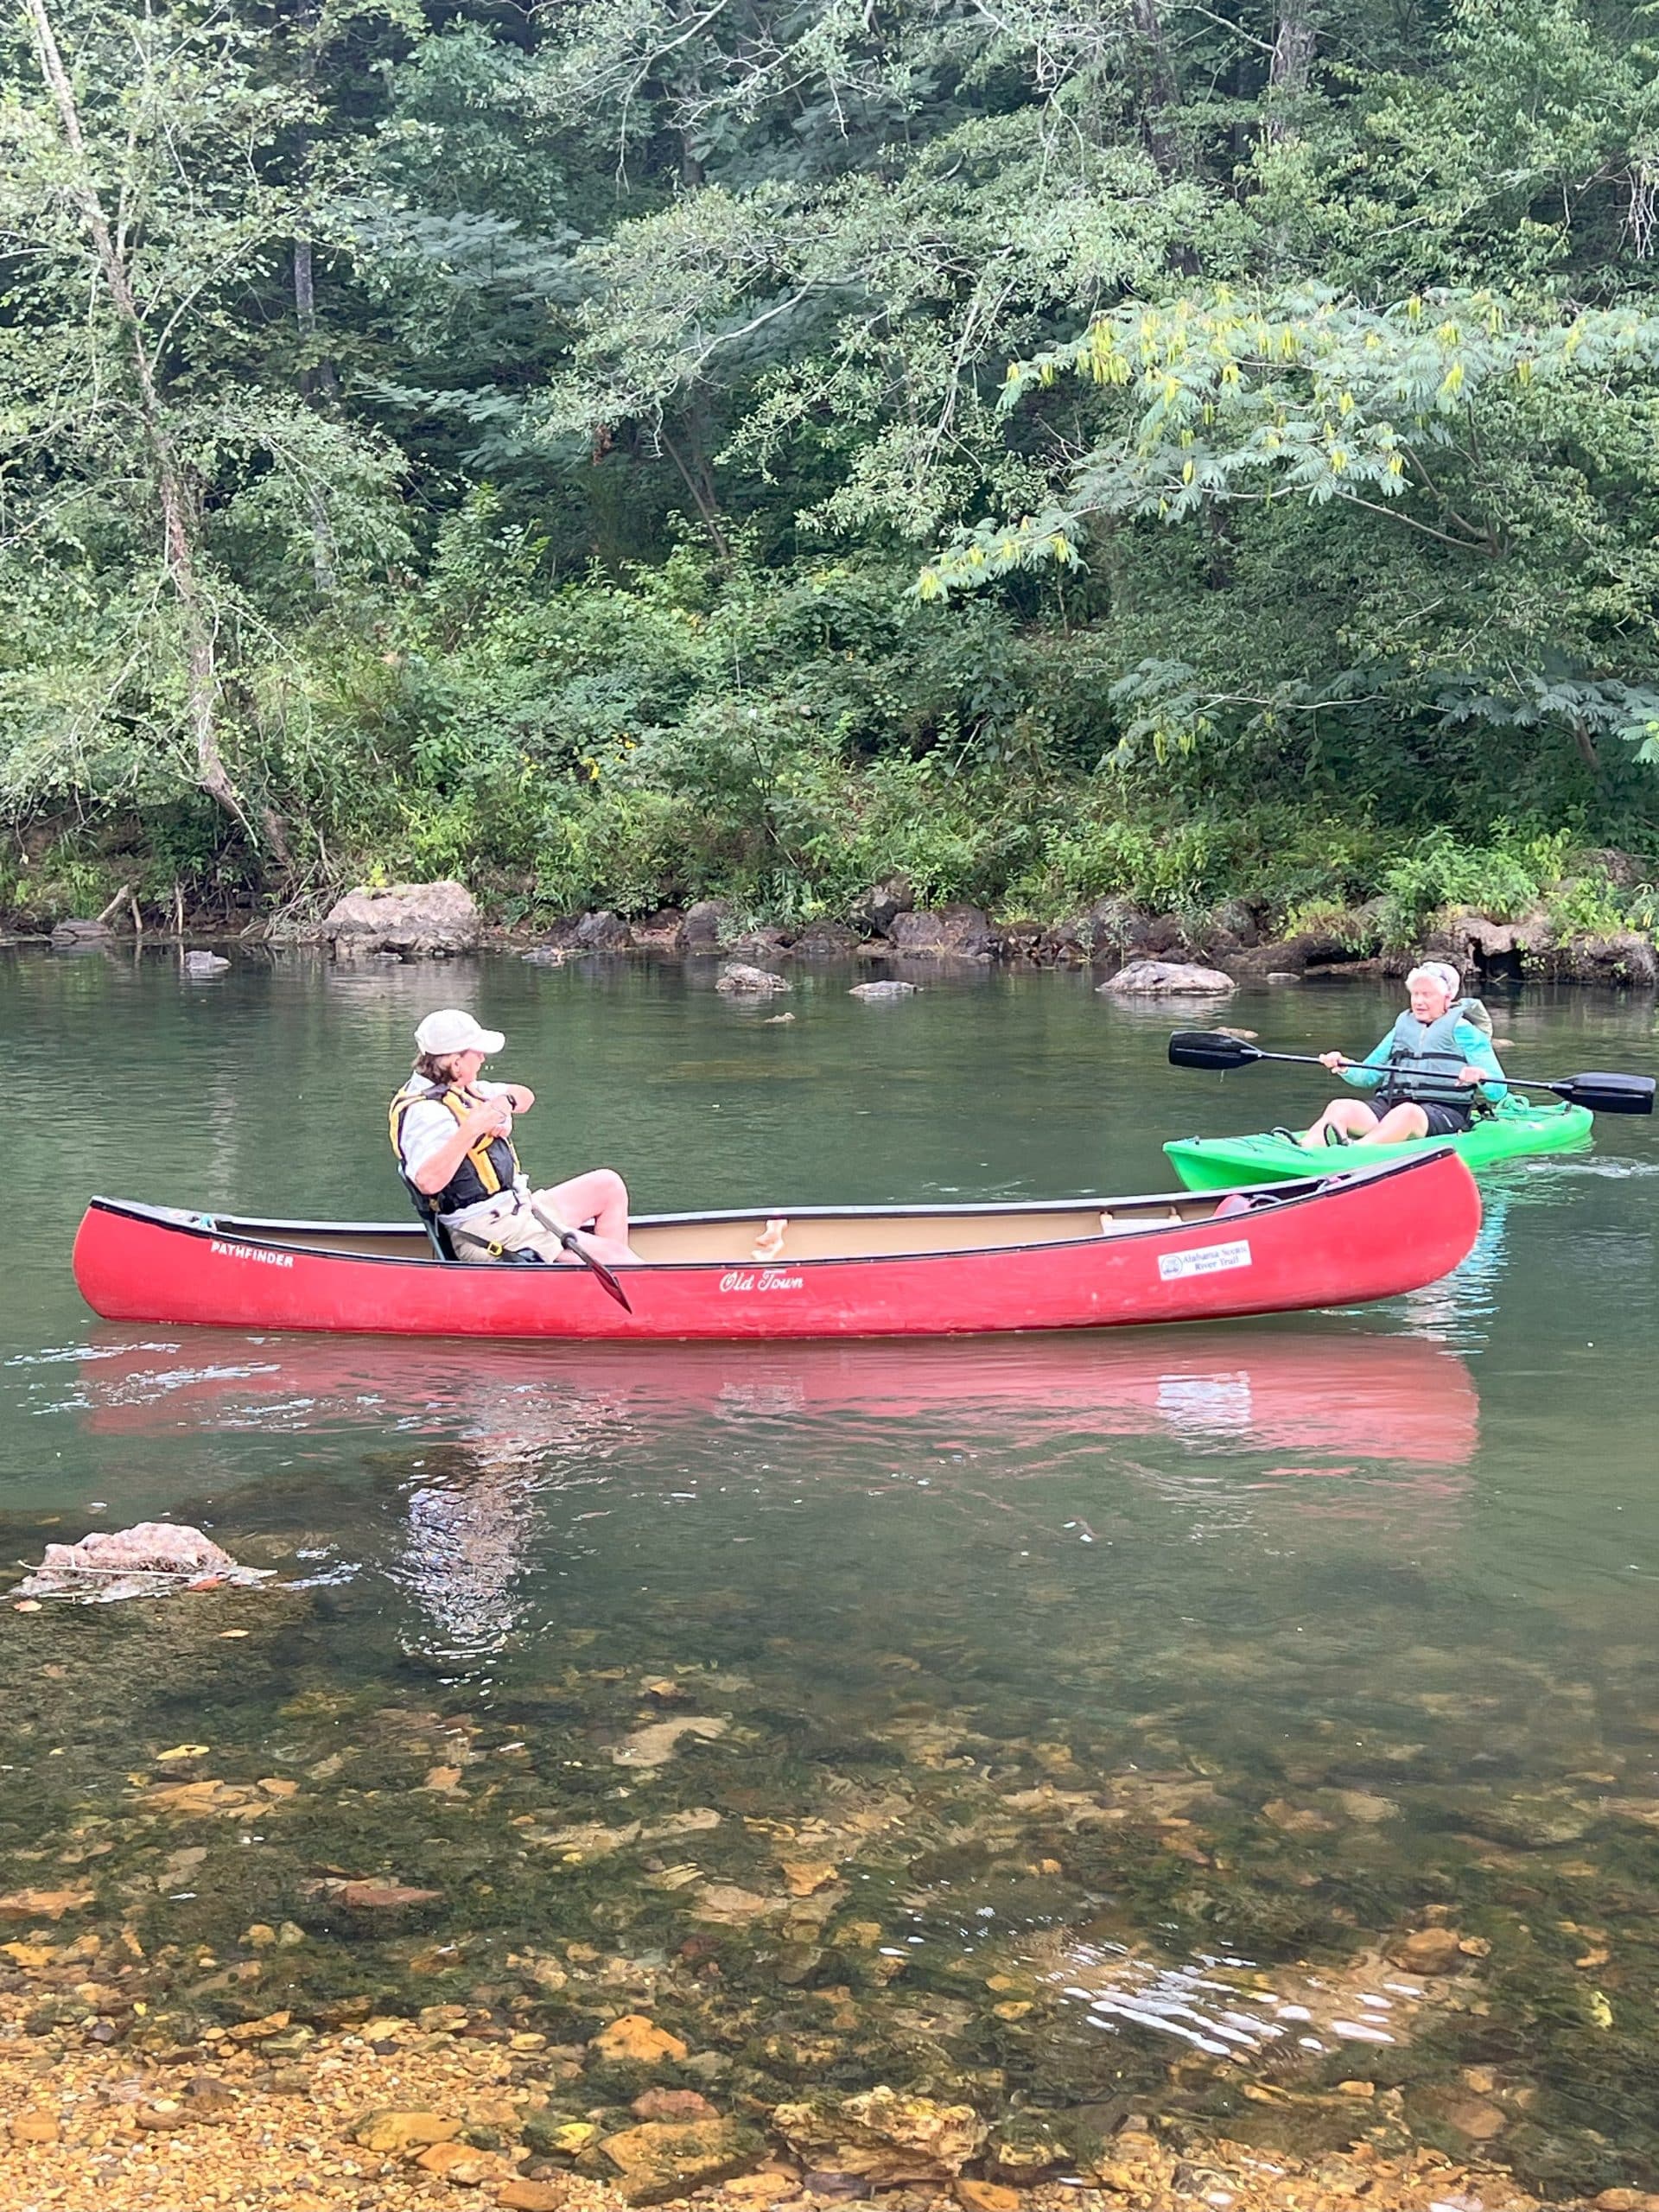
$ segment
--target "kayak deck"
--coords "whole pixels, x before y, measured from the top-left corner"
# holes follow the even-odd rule
[[[1592,1141],[1593,1116],[1586,1108],[1555,1101],[1539,1103],[1513,1093],[1499,1109],[1455,1136],[1307,1150],[1294,1138],[1270,1132],[1221,1138],[1195,1137],[1168,1141],[1162,1147],[1184,1185],[1195,1192],[1221,1190],[1240,1184],[1294,1179],[1309,1173],[1311,1164],[1332,1158],[1377,1163],[1411,1160],[1439,1146],[1450,1147],[1474,1173],[1516,1158],[1582,1149]]]

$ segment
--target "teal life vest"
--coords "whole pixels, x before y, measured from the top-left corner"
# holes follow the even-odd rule
[[[1490,1017],[1478,999],[1457,1001],[1435,1020],[1424,1024],[1408,1011],[1399,1015],[1390,1036],[1381,1090],[1391,1102],[1406,1101],[1421,1104],[1436,1103],[1473,1111],[1484,1103],[1479,1087],[1458,1083],[1459,1072],[1470,1065],[1467,1053],[1455,1040],[1458,1026],[1466,1021],[1491,1034]]]

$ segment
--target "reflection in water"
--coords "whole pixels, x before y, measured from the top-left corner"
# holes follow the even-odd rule
[[[406,1530],[371,1560],[413,1609],[406,1638],[433,1658],[483,1659],[546,1618],[524,1586],[553,1578],[596,1486],[605,1485],[607,1515],[751,1484],[758,1510],[779,1510],[784,1486],[809,1482],[817,1498],[915,1478],[963,1533],[1112,1545],[1128,1484],[1158,1497],[1205,1541],[1237,1536],[1281,1499],[1301,1518],[1365,1524],[1403,1514],[1414,1523],[1457,1497],[1478,1439],[1478,1399],[1463,1361],[1423,1338],[1242,1327],[1092,1338],[1015,1338],[961,1343],[657,1348],[433,1347],[339,1339],[189,1338],[176,1351],[105,1329],[89,1347],[79,1391],[87,1424],[101,1434],[263,1430],[315,1438],[365,1420],[426,1449],[397,1463]],[[1130,1437],[1160,1442],[1168,1456],[1150,1466],[1113,1448]],[[1013,1504],[1014,1498],[1063,1484],[1065,1504]]]

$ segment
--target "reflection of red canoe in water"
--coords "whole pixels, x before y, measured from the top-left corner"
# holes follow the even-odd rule
[[[1341,1168],[1247,1194],[1032,1202],[994,1205],[800,1209],[760,1246],[766,1212],[647,1217],[632,1233],[645,1264],[619,1268],[632,1307],[625,1313],[588,1272],[573,1267],[461,1266],[436,1258],[418,1227],[264,1222],[94,1199],[74,1245],[75,1277],[86,1300],[105,1319],[266,1329],[434,1337],[655,1341],[911,1337],[1095,1328],[1274,1313],[1386,1298],[1436,1281],[1468,1255],[1481,1221],[1477,1186],[1463,1163],[1444,1148],[1394,1166]]]
[[[184,1345],[133,1343],[108,1330],[90,1343],[81,1379],[91,1427],[100,1433],[153,1433],[226,1427],[319,1432],[395,1423],[401,1433],[531,1444],[584,1428],[601,1411],[620,1427],[664,1432],[686,1421],[843,1418],[852,1423],[927,1421],[969,1443],[982,1430],[1034,1445],[1051,1436],[1172,1434],[1196,1445],[1440,1467],[1465,1465],[1478,1443],[1478,1399],[1465,1363],[1444,1347],[1420,1338],[1243,1326],[1110,1337],[1014,1338],[957,1343],[664,1347],[644,1363],[626,1347],[549,1348],[194,1333]]]

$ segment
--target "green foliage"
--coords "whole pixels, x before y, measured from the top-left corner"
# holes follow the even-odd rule
[[[1384,889],[1401,931],[1444,904],[1546,901],[1594,927],[1637,906],[1570,868],[1561,839],[1659,852],[1659,74],[1648,10],[1593,0],[1456,0],[1424,13],[1364,0],[1249,10],[1190,0],[826,1],[584,0],[511,18],[354,0],[317,12],[45,0],[74,85],[86,163],[71,144],[23,14],[0,33],[0,815],[27,861],[0,893],[38,914],[44,861],[66,901],[143,874],[147,896],[283,897],[363,871],[462,874],[515,906],[643,907],[720,890],[757,913],[846,913],[875,876],[902,868],[919,893],[1058,914],[1111,895],[1197,914],[1232,897],[1312,922]],[[88,240],[86,179],[115,209],[134,302],[130,329]],[[182,499],[164,530],[162,445]]]

